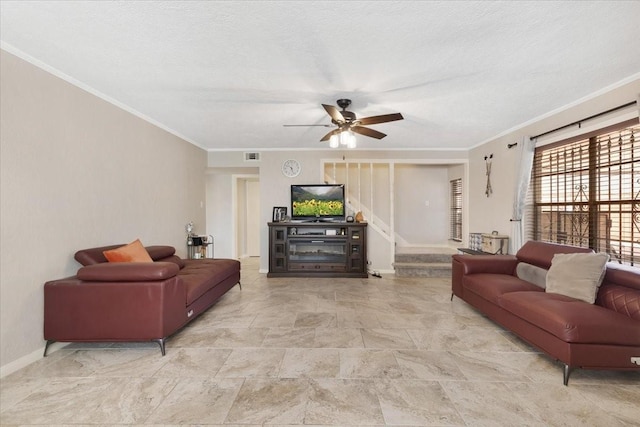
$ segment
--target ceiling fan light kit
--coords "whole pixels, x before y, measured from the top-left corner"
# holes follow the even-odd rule
[[[348,148],[356,148],[356,140],[355,136],[353,132],[349,130],[343,130],[338,133],[334,133],[329,139],[329,144],[330,148],[339,148],[340,145],[346,146]]]
[[[329,148],[338,148],[341,146],[345,146],[350,149],[356,148],[356,140],[355,133],[378,139],[384,138],[386,134],[363,126],[384,123],[399,120],[404,120],[402,114],[397,113],[367,117],[358,120],[355,113],[346,110],[351,104],[351,100],[347,99],[338,99],[337,104],[343,111],[339,111],[335,106],[325,104],[321,104],[331,118],[331,122],[338,127],[325,135],[320,142],[329,141]],[[311,126],[319,126],[317,125],[308,125]]]
[[[331,136],[329,140],[329,144],[330,148],[339,148],[340,143],[340,139],[338,135],[336,134],[331,135]]]

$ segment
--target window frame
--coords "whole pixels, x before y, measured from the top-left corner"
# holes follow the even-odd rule
[[[533,218],[533,239],[590,248],[596,251],[609,253],[612,261],[630,265],[640,265],[640,171],[640,126],[638,118],[583,135],[536,148],[530,186],[533,200],[530,211]]]
[[[449,181],[450,192],[450,216],[449,239],[458,242],[462,242],[463,212],[463,187],[462,178],[457,178]]]

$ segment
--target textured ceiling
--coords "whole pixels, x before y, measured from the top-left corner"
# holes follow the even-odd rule
[[[640,75],[639,1],[540,2],[318,1],[251,2],[243,1],[70,1],[0,1],[2,48],[34,59],[206,149],[314,149],[327,146],[318,140],[330,129],[319,127],[282,127],[286,124],[331,124],[321,104],[334,104],[339,97],[353,99],[351,109],[358,117],[401,112],[406,120],[370,126],[389,135],[380,141],[358,135],[358,148],[467,148],[616,83]]]

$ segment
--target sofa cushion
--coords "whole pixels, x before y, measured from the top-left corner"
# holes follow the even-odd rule
[[[638,274],[638,268],[611,262],[607,263],[604,280],[599,289],[596,304],[626,315],[636,320],[640,320],[640,274]]]
[[[170,262],[176,264],[181,269],[185,267],[185,261],[177,255],[173,255],[168,257],[154,260],[156,262]]]
[[[86,266],[109,262],[104,256],[104,252],[112,249],[116,249],[120,247],[124,246],[124,244],[119,244],[117,245],[112,245],[101,247],[92,248],[79,250],[75,253],[74,257],[81,265]]]
[[[633,319],[640,321],[640,290],[630,288],[623,286],[605,283],[600,288],[596,302],[596,304],[603,307],[625,315]]]
[[[634,267],[613,262],[608,262],[603,284],[615,284],[637,290],[640,290],[640,275],[638,272],[638,266]]]
[[[527,241],[518,251],[516,256],[519,261],[524,262],[538,266],[542,268],[549,269],[551,265],[553,256],[556,254],[569,253],[592,253],[593,251],[588,248],[576,247],[538,241]]]
[[[77,251],[74,257],[78,262],[84,266],[106,263],[109,262],[104,255],[104,251],[115,249],[122,247],[125,244],[118,244],[101,247],[85,249]],[[147,246],[145,248],[153,260],[159,262],[173,262],[183,269],[184,265],[183,260],[175,254],[175,248],[172,246],[157,245],[153,246]]]
[[[138,238],[136,240],[126,245],[119,248],[105,251],[103,253],[106,259],[110,262],[154,262]]]
[[[185,267],[179,271],[178,275],[184,282],[186,286],[187,296],[186,304],[190,305],[196,300],[218,284],[222,282],[227,278],[237,273],[239,269],[239,261],[231,259],[204,259],[200,260],[185,260]]]
[[[516,268],[516,273],[517,277],[521,279],[531,283],[543,289],[547,288],[546,287],[546,278],[548,270],[542,268],[525,262],[519,262]]]
[[[547,274],[546,287],[546,292],[559,294],[579,299],[592,304],[595,302],[598,289],[604,277],[606,265],[609,259],[609,255],[605,253],[573,253],[571,254],[555,254],[552,260],[552,264]]]
[[[499,299],[499,306],[520,318],[552,334],[565,342],[588,344],[603,344],[640,346],[640,322],[608,309],[573,298],[564,295],[540,292],[513,292],[503,294]]]
[[[81,267],[77,273],[77,278],[84,281],[115,282],[143,282],[165,280],[177,275],[179,268],[173,263],[124,263],[104,263]]]
[[[175,255],[175,249],[173,246],[163,245],[155,245],[151,246],[144,247],[153,261],[158,261],[169,257]]]
[[[463,277],[463,285],[465,289],[475,293],[485,299],[497,305],[499,297],[504,293],[522,291],[537,291],[542,293],[543,289],[531,283],[525,281],[514,276],[503,274],[474,274]]]

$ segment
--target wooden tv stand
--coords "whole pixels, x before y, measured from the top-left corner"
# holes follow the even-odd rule
[[[270,222],[269,227],[269,268],[268,277],[355,277],[364,278],[368,277],[366,250],[367,223],[328,222]]]

